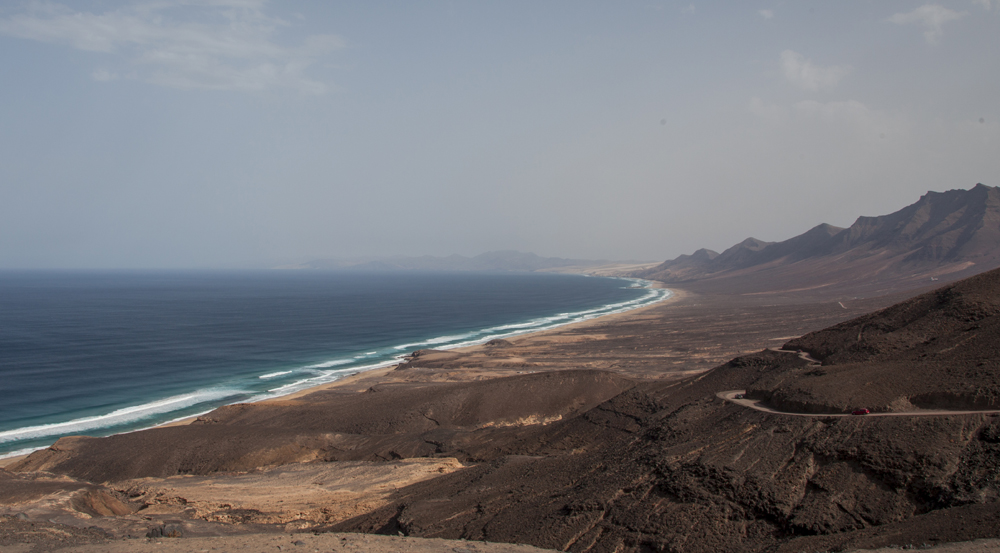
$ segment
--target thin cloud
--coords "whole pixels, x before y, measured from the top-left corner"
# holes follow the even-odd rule
[[[804,90],[815,91],[833,86],[852,71],[851,66],[833,66],[825,67],[814,65],[802,55],[790,50],[786,50],[781,53],[780,60],[785,77],[793,85]]]
[[[103,82],[110,81],[118,79],[118,75],[105,69],[98,69],[91,74],[92,78],[97,81],[101,81]]]
[[[133,7],[98,14],[76,11],[68,6],[46,2],[32,2],[24,12],[0,19],[0,34],[48,43],[63,44],[81,50],[118,56],[132,65],[130,73],[147,82],[182,89],[257,90],[279,87],[296,89],[306,93],[323,94],[329,85],[307,77],[307,70],[319,58],[344,47],[344,41],[335,35],[312,35],[298,46],[286,46],[275,41],[278,28],[289,24],[263,14],[264,2],[256,0],[172,0],[142,4]],[[96,80],[111,80],[112,70],[101,69],[92,73]]]
[[[992,5],[991,0],[973,0],[973,3],[982,7],[983,8],[987,11],[991,11],[992,9]]]
[[[766,9],[762,9],[757,12],[765,19],[771,19],[775,16],[773,10]]]
[[[939,5],[927,4],[907,13],[897,13],[890,17],[887,21],[900,25],[916,25],[924,28],[924,37],[928,43],[935,43],[943,34],[943,28],[944,24],[964,17],[968,12],[957,12]]]

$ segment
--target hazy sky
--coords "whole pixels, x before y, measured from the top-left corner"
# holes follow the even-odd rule
[[[662,260],[703,247],[720,250],[746,237],[785,240],[821,222],[847,227],[857,216],[887,214],[915,201],[926,191],[1000,184],[1000,0],[908,1],[620,2],[545,1],[443,2],[196,0],[6,2],[0,3],[0,267],[257,267],[321,258],[372,255],[472,254],[514,248],[547,256]]]

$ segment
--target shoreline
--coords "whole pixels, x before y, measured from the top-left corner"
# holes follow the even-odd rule
[[[576,321],[555,327],[516,335],[512,339],[533,339],[563,332],[600,324],[613,323],[629,315],[634,315],[653,308],[688,297],[689,293],[669,288],[656,281],[650,281],[654,288],[670,290],[671,293],[655,303],[620,312],[610,313],[581,321]],[[321,391],[356,385],[361,379],[372,379],[379,380],[384,379],[398,367],[400,362],[393,365],[354,373],[332,382],[321,384],[279,397],[266,399],[256,403],[264,403],[279,404],[306,396]],[[442,347],[441,350],[456,353],[470,353],[480,350],[485,344],[476,344],[448,349]],[[177,421],[159,426],[175,426],[189,424],[198,417],[190,417],[182,421]]]
[[[789,447],[815,434],[807,420],[790,418],[761,423],[761,413],[735,407],[722,399],[770,369],[802,375],[800,362],[770,353],[790,340],[899,302],[891,299],[790,295],[776,301],[754,295],[717,295],[683,288],[665,302],[493,343],[447,351],[423,350],[399,366],[359,374],[262,405],[240,405],[205,416],[206,423],[121,436],[111,440],[71,440],[10,467],[25,473],[3,475],[12,491],[30,478],[41,494],[58,485],[70,492],[86,482],[105,482],[109,494],[126,493],[141,514],[90,520],[64,491],[60,505],[47,496],[9,508],[9,525],[60,518],[141,537],[151,525],[174,525],[226,534],[218,548],[231,548],[239,535],[261,524],[276,535],[303,530],[365,532],[386,528],[421,536],[428,528],[451,535],[565,549],[566,540],[606,519],[609,525],[598,529],[616,539],[632,531],[633,511],[641,519],[689,522],[690,502],[662,500],[657,486],[679,485],[705,499],[698,523],[715,539],[742,545],[748,519],[733,520],[713,499],[719,482],[698,478],[725,460],[757,482],[767,482],[772,466],[794,466],[798,483],[831,477],[789,460]],[[899,535],[914,543],[993,534],[999,510],[962,505],[872,530],[781,536],[781,544],[765,531],[754,537],[761,546],[828,548]],[[915,452],[930,448],[957,461],[978,442],[955,446],[950,425],[968,423],[945,417],[947,425],[928,428]],[[827,498],[804,496],[779,484],[776,501],[799,501],[795,508],[822,518]],[[840,460],[836,477],[859,460],[897,465],[909,450],[881,450]],[[843,481],[847,495],[872,504],[888,496],[871,496],[869,479]],[[676,534],[659,525],[634,543],[670,544]],[[845,419],[846,428],[828,433],[836,448],[852,447],[853,418]],[[666,452],[694,459],[683,470],[652,463]],[[894,426],[863,425],[878,434],[872,444],[891,440]],[[942,537],[941,533],[972,517],[977,524]],[[569,507],[597,505],[613,517]],[[906,497],[890,494],[903,512],[911,506]],[[941,349],[965,337],[957,328]],[[464,534],[469,528],[498,529],[495,533]],[[622,478],[593,480],[592,474],[614,474]],[[637,490],[623,496],[621,490],[638,482]],[[610,541],[601,547],[618,549],[624,542]],[[30,521],[13,518],[21,511]]]
[[[606,278],[619,278],[643,283],[646,290],[668,290],[666,295],[651,303],[561,324],[552,327],[492,336],[480,339],[470,345],[443,346],[439,348],[418,348],[391,360],[378,364],[373,368],[360,370],[329,382],[318,383],[289,393],[274,397],[269,397],[255,401],[244,401],[225,405],[233,405],[241,403],[280,403],[295,400],[319,391],[349,387],[356,384],[363,379],[374,385],[383,380],[391,380],[387,377],[403,362],[405,357],[417,350],[428,349],[458,353],[476,351],[487,342],[497,339],[517,339],[536,338],[572,329],[582,328],[594,324],[614,321],[624,316],[641,312],[668,302],[674,302],[688,295],[676,289],[667,288],[662,282],[608,274],[599,276]],[[204,412],[129,431],[114,433],[109,435],[127,434],[156,428],[186,426],[223,405]],[[34,453],[49,448],[51,444],[23,454],[7,457],[0,456],[0,469],[20,461]],[[575,273],[587,276],[598,276],[590,273]]]

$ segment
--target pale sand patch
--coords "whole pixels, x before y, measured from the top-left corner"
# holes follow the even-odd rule
[[[2,468],[17,462],[27,457],[29,455],[22,455],[18,456],[0,459],[0,468]]]
[[[464,465],[454,458],[416,458],[389,462],[363,462],[359,461],[291,464],[243,474],[217,474],[205,476],[174,476],[166,478],[144,478],[116,483],[113,487],[126,493],[147,506],[139,511],[139,515],[175,515],[219,522],[244,522],[291,525],[290,530],[311,527],[318,523],[332,524],[373,510],[385,505],[390,495],[399,488],[462,469]]]
[[[643,263],[613,263],[597,266],[573,266],[543,269],[536,272],[542,272],[572,274],[582,274],[595,276],[614,277],[626,277],[638,271],[649,269],[659,265],[663,262],[647,262]]]
[[[358,553],[437,553],[442,552],[465,553],[537,553],[549,551],[525,545],[480,542],[472,541],[356,534],[329,533],[317,535],[309,534],[262,534],[225,537],[196,538],[130,539],[98,544],[57,549],[61,553],[195,553],[215,551],[238,551],[242,553],[279,553],[283,551],[310,553],[316,551],[324,552],[339,551]],[[28,551],[29,546],[24,549],[11,551]]]
[[[949,543],[926,547],[921,544],[916,544],[909,550],[930,551],[938,553],[985,553],[1000,552],[1000,540],[996,539],[982,539],[973,541]],[[889,547],[872,550],[852,550],[847,553],[894,553],[904,550],[898,547]]]

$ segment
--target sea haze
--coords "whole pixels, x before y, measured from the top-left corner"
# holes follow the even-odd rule
[[[124,273],[0,272],[0,457],[47,446],[63,435],[82,434],[99,436],[141,428],[207,411],[223,404],[276,397],[371,368],[390,365],[414,349],[455,347],[555,326],[653,303],[669,295],[667,290],[647,288],[643,281],[555,274],[409,273],[356,274],[274,271],[230,273]]]

